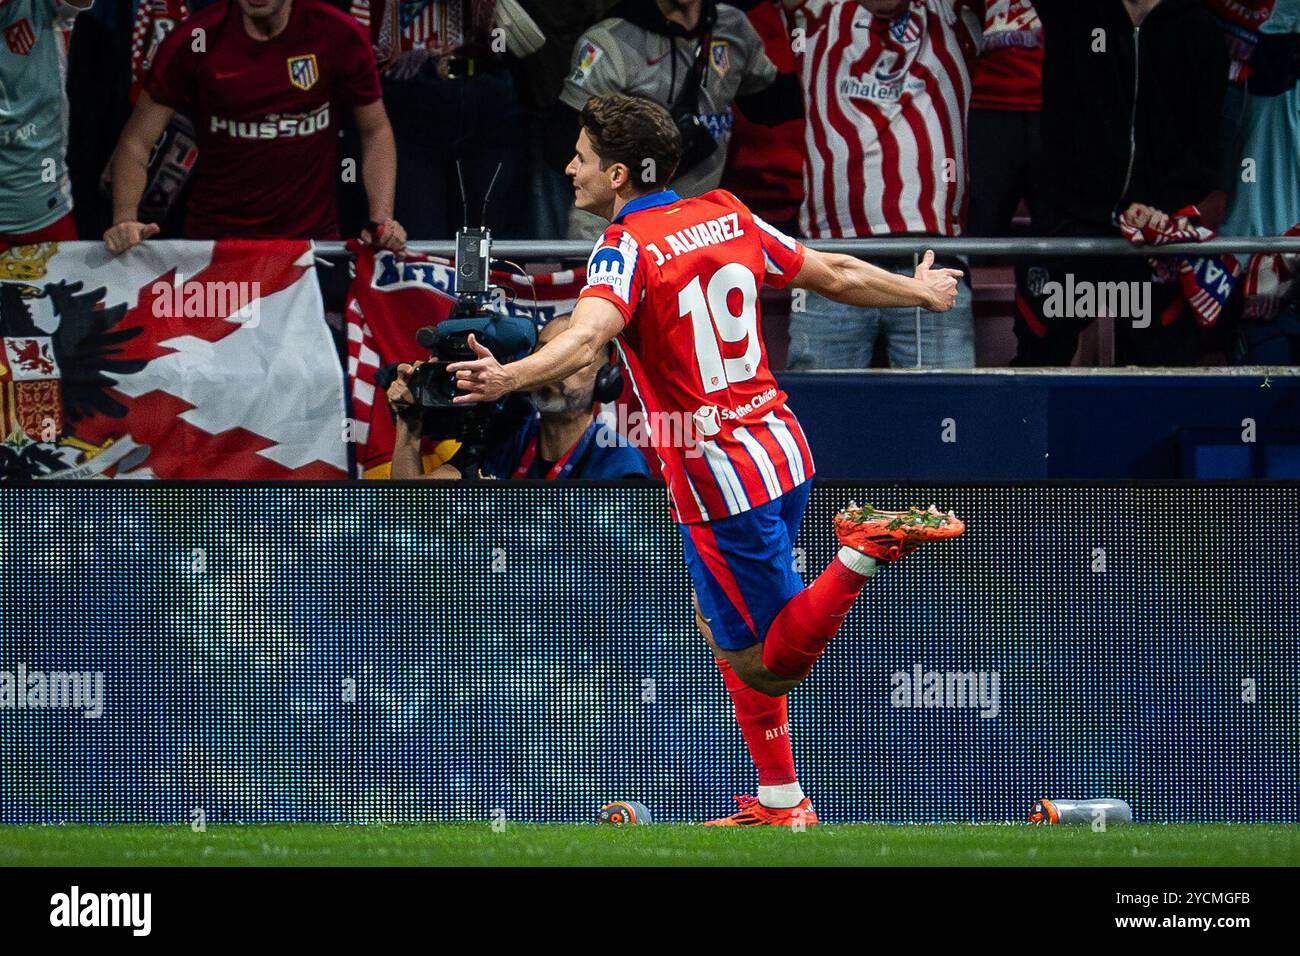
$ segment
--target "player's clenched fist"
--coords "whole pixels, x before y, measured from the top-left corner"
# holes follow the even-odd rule
[[[963,274],[960,270],[943,268],[937,269],[932,268],[935,258],[933,250],[927,250],[915,273],[915,278],[924,285],[927,299],[925,306],[929,311],[940,312],[947,311],[955,305],[957,296],[957,282]]]
[[[136,221],[126,221],[113,226],[106,231],[103,238],[109,252],[114,255],[118,255],[158,235],[161,230],[158,225],[141,223]]]

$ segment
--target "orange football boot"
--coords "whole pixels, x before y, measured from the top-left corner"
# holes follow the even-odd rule
[[[780,826],[791,827],[802,820],[804,826],[818,825],[818,818],[809,798],[805,798],[797,807],[781,809],[763,806],[756,797],[749,795],[738,795],[733,798],[741,809],[729,816],[705,822],[704,826]]]
[[[957,537],[965,531],[965,523],[950,512],[944,514],[931,505],[929,509],[910,508],[905,512],[876,511],[871,505],[858,506],[851,502],[849,507],[836,514],[835,521],[836,534],[840,543],[878,560],[892,562],[904,557],[923,543]]]

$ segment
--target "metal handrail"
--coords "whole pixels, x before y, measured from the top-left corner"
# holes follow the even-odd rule
[[[1159,247],[1140,247],[1118,237],[940,238],[914,237],[837,240],[808,240],[807,245],[816,250],[863,258],[910,258],[915,265],[926,248],[934,251],[937,256],[981,256],[998,259],[1049,257],[1198,257],[1236,253],[1275,253],[1300,254],[1300,237],[1236,237],[1218,238],[1201,243],[1172,244]],[[495,260],[517,259],[583,262],[589,256],[595,242],[585,241],[504,240],[492,244]],[[455,242],[411,242],[408,247],[412,253],[455,259]],[[316,242],[316,254],[326,260],[346,257],[346,246],[340,242]],[[924,366],[922,351],[922,308],[915,308],[915,339],[918,370]]]
[[[1119,237],[1089,238],[1039,237],[1011,238],[940,238],[907,237],[839,240],[809,240],[806,245],[820,251],[845,254],[866,258],[911,256],[924,249],[932,249],[937,255],[998,257],[1077,256],[1096,257],[1107,256],[1183,256],[1194,257],[1232,253],[1275,253],[1300,254],[1300,237],[1221,237],[1201,243],[1175,244],[1159,247],[1138,247]],[[591,252],[594,242],[577,240],[500,240],[493,243],[493,255],[498,258],[585,260]],[[453,241],[412,242],[408,248],[414,253],[452,258],[456,254]],[[347,253],[343,242],[317,242],[314,247],[320,256],[338,257]]]

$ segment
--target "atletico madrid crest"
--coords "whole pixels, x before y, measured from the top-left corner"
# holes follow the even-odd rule
[[[292,57],[288,59],[288,66],[291,84],[296,88],[305,91],[312,89],[319,79],[319,74],[316,56],[312,54],[302,56]]]
[[[29,19],[24,18],[5,28],[3,32],[7,46],[15,54],[21,56],[29,55],[35,47],[37,40],[36,34]]]
[[[729,50],[729,44],[726,40],[712,41],[710,52],[710,60],[713,67],[719,75],[725,76],[730,69]]]

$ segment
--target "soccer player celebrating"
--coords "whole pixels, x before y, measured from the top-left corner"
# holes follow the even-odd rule
[[[392,131],[382,103],[379,76],[368,36],[353,18],[320,0],[223,0],[181,23],[162,44],[146,85],[125,128],[112,163],[114,224],[103,236],[110,251],[116,255],[159,233],[159,226],[138,221],[138,207],[145,188],[151,151],[176,111],[183,111],[195,121],[200,155],[187,208],[186,236],[198,239],[339,239],[336,197],[338,110],[350,108],[361,134],[362,178],[368,195],[371,221],[362,238],[394,252],[405,249],[405,232],[392,216],[397,156]]]
[[[478,359],[451,365],[460,393],[455,402],[487,401],[562,379],[591,362],[607,342],[617,338],[623,362],[651,422],[672,424],[651,429],[693,582],[698,624],[713,648],[760,778],[758,798],[740,798],[740,812],[714,823],[729,825],[786,825],[818,822],[794,772],[785,694],[806,677],[879,564],[897,560],[924,542],[958,536],[965,528],[960,520],[932,509],[894,513],[850,506],[835,517],[840,550],[831,565],[806,589],[794,569],[791,549],[809,497],[813,463],[805,438],[768,366],[759,323],[759,283],[810,289],[839,302],[872,307],[923,307],[939,313],[953,307],[959,272],[933,268],[929,251],[913,276],[897,275],[847,256],[818,253],[779,232],[722,189],[685,201],[661,185],[671,180],[680,152],[680,135],[667,110],[646,100],[613,94],[594,98],[583,108],[576,154],[568,167],[578,206],[613,220],[588,261],[587,280],[568,327],[536,354],[503,366],[471,338]],[[669,440],[687,433],[696,443]]]

